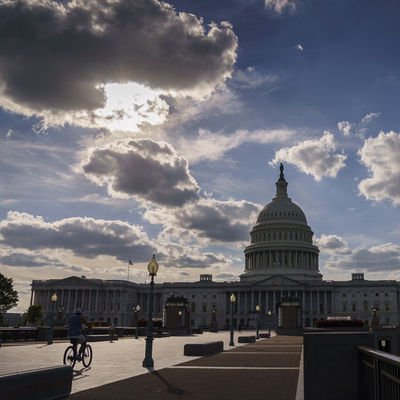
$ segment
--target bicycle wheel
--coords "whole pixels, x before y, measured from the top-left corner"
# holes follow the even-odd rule
[[[73,368],[76,362],[76,358],[74,353],[74,349],[73,346],[68,346],[64,353],[63,361],[64,365],[68,365],[72,367]]]
[[[92,361],[93,353],[91,346],[87,344],[83,352],[82,362],[85,367],[89,367]]]

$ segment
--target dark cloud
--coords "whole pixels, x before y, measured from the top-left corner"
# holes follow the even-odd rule
[[[221,279],[229,281],[236,280],[238,280],[238,276],[230,273],[220,273],[215,276],[216,279]]]
[[[170,145],[165,143],[153,141],[149,139],[138,139],[110,145],[106,148],[95,148],[90,151],[89,159],[82,166],[84,172],[89,179],[100,185],[107,185],[109,194],[114,197],[126,198],[132,196],[155,203],[168,206],[180,206],[187,202],[196,198],[199,189],[195,179],[191,176],[186,159],[177,155]]]
[[[322,253],[327,252],[333,254],[350,254],[351,250],[348,245],[346,241],[342,238],[336,235],[326,235],[322,234],[320,238],[315,238],[316,245],[318,246]]]
[[[201,255],[197,255],[184,254],[180,257],[176,259],[170,259],[169,263],[173,266],[181,268],[204,268],[211,267],[216,265],[227,264],[227,259],[222,254],[208,253],[202,253]]]
[[[97,220],[92,218],[83,218],[77,217],[64,219],[50,223],[46,222],[41,218],[24,213],[14,212],[9,212],[6,219],[0,222],[0,243],[10,247],[30,250],[53,249],[62,249],[71,251],[74,255],[89,258],[94,258],[101,255],[113,256],[122,261],[126,261],[133,257],[137,262],[147,261],[150,255],[154,253],[155,249],[150,243],[146,234],[141,231],[139,227],[120,221]]]
[[[100,1],[78,0],[61,3],[49,0],[15,0],[0,2],[0,77],[3,89],[3,104],[12,108],[11,102],[37,112],[48,110],[68,111],[85,109],[89,111],[104,105],[104,92],[100,85],[111,82],[125,83],[131,80],[155,88],[191,92],[209,90],[229,76],[236,58],[237,39],[228,23],[213,24],[205,30],[202,20],[191,14],[177,12],[169,4],[155,0],[104,0]]]
[[[381,245],[368,248],[362,248],[355,251],[349,256],[342,257],[327,261],[326,266],[331,269],[348,270],[358,271],[362,270],[374,272],[379,272],[400,270],[400,245],[391,243],[387,243]]]
[[[50,265],[60,267],[64,267],[67,265],[55,258],[51,258],[43,255],[37,255],[18,252],[14,252],[6,255],[0,255],[0,264],[1,264],[13,267],[46,267]]]
[[[239,202],[231,201],[219,201],[207,199],[182,210],[178,210],[177,219],[184,228],[196,231],[202,237],[223,242],[247,241],[249,237],[250,226],[255,223],[255,213],[259,211],[258,207],[252,203],[244,201]]]

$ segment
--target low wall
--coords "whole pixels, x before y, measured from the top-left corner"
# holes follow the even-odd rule
[[[238,343],[252,343],[256,342],[256,336],[238,336]]]
[[[358,388],[359,376],[359,359],[357,346],[373,346],[374,342],[374,334],[367,332],[321,332],[317,333],[304,333],[304,398],[308,400],[359,400]]]
[[[223,341],[214,341],[216,342],[203,343],[185,344],[184,347],[184,355],[187,356],[207,356],[211,355],[216,354],[223,351]]]
[[[73,371],[70,366],[56,366],[54,367],[20,372],[14,374],[0,375],[0,397],[3,399],[14,399],[45,400],[61,399],[68,397],[71,391]]]

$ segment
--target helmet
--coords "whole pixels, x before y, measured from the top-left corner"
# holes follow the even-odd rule
[[[79,315],[79,314],[83,313],[82,312],[81,308],[77,308],[75,312],[75,313]]]

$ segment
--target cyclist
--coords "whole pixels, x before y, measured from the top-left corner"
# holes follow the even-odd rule
[[[79,308],[77,308],[74,315],[70,316],[68,323],[69,327],[68,332],[68,337],[74,349],[74,354],[77,355],[77,359],[80,360],[82,359],[82,354],[84,350],[86,343],[86,338],[83,333],[84,325],[90,328],[91,326],[82,315],[82,310]],[[79,351],[77,354],[77,346],[78,342],[80,345]]]

